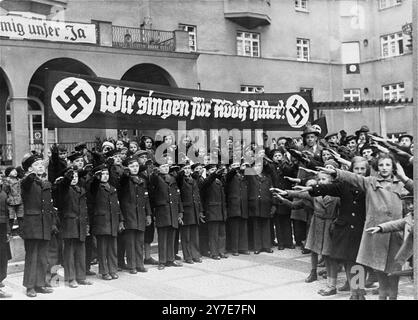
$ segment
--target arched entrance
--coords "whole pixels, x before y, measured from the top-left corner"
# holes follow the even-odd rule
[[[95,76],[94,72],[89,67],[77,60],[69,58],[58,58],[49,61],[40,66],[35,72],[31,78],[27,93],[28,101],[29,143],[30,141],[31,150],[42,151],[43,149],[43,143],[46,137],[44,137],[45,132],[44,127],[45,123],[44,114],[44,91],[46,72],[47,70],[68,72],[76,74]],[[65,137],[65,142],[78,142],[81,138],[79,132],[72,137],[75,130],[65,129],[49,129],[47,138],[49,143],[63,142],[61,141],[61,137]],[[90,137],[92,135],[86,135],[86,137]]]
[[[143,64],[139,64],[132,67],[122,76],[121,80],[128,81],[160,85],[168,86],[173,87],[177,87],[176,83],[172,76],[164,69],[154,64],[145,63]],[[127,138],[132,139],[146,135],[154,136],[155,131],[145,130],[141,130],[140,128],[136,130],[122,130],[118,132],[119,138]]]
[[[6,113],[7,106],[9,102],[9,97],[11,96],[11,92],[10,83],[8,78],[4,71],[0,67],[0,165],[11,165],[13,156],[13,151],[10,140],[8,139],[7,132],[11,130],[11,126],[10,115],[8,118]]]

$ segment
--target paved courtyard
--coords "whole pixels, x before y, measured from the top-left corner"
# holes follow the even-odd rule
[[[344,300],[349,298],[349,292],[341,292],[334,296],[328,297],[323,297],[317,294],[318,290],[324,287],[326,280],[321,277],[319,281],[308,284],[303,282],[310,269],[310,256],[300,254],[300,250],[291,250],[287,249],[282,251],[275,249],[273,254],[263,253],[256,255],[231,257],[217,261],[205,257],[202,264],[185,265],[181,268],[168,268],[159,271],[156,266],[148,266],[149,272],[132,275],[126,272],[120,272],[119,280],[105,281],[96,276],[88,277],[95,285],[72,289],[63,285],[63,268],[58,269],[58,276],[54,282],[55,290],[54,294],[44,295],[39,294],[35,299],[42,300],[56,299],[81,300],[91,299],[96,300],[144,300],[151,299],[174,300],[218,299],[223,300],[253,300],[264,299],[268,300],[285,299],[295,300],[302,299],[312,300],[319,299],[335,300],[339,299]],[[18,263],[13,263],[8,267],[11,273],[5,281],[7,291],[13,293],[13,299],[28,299],[22,286],[23,273],[15,270],[21,269]],[[413,299],[412,279],[403,277],[401,281],[399,299]],[[373,300],[377,299],[377,295],[372,295],[370,288],[366,299]],[[339,276],[339,285],[343,284],[345,280],[343,271]],[[97,272],[97,264],[92,269]]]

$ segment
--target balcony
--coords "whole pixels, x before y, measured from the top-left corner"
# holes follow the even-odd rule
[[[112,26],[112,46],[114,47],[136,49],[148,50],[171,51],[175,51],[175,33],[170,31],[151,30],[151,29],[136,28],[117,26]]]
[[[270,0],[224,0],[224,15],[226,19],[230,20],[239,25],[248,29],[252,29],[259,26],[263,26],[271,24],[271,20],[269,16],[270,10]]]
[[[0,2],[0,7],[1,7],[8,11],[23,12],[30,12],[43,15],[49,15],[51,12],[51,8],[54,6],[65,8],[69,0],[22,0],[18,1],[14,0],[4,0]]]

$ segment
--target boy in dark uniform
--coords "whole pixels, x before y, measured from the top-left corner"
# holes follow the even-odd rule
[[[107,166],[103,164],[93,169],[94,177],[89,187],[88,200],[88,206],[89,218],[92,222],[92,233],[97,237],[97,243],[99,266],[99,272],[104,280],[118,279],[117,270],[117,234],[124,229],[123,222],[123,217],[120,212],[117,190],[109,184],[109,171]]]
[[[169,174],[169,165],[165,156],[159,160],[159,165],[158,172],[151,173],[150,181],[151,204],[156,221],[156,225],[158,234],[158,244],[159,262],[158,269],[161,270],[167,266],[180,267],[183,265],[175,261],[174,245],[176,229],[178,228],[180,222],[182,225],[183,207],[180,198],[180,193],[176,181],[173,176]]]
[[[27,289],[27,297],[36,297],[37,293],[53,293],[52,289],[46,287],[46,277],[48,266],[48,249],[51,238],[51,233],[57,230],[53,213],[53,205],[51,187],[50,183],[41,178],[45,173],[45,168],[42,156],[35,154],[27,158],[22,163],[23,169],[28,172],[27,176],[21,181],[22,197],[24,206],[23,229],[22,235],[24,240],[25,250],[25,262],[23,284]]]
[[[227,235],[232,255],[236,256],[240,253],[245,254],[249,254],[248,247],[248,186],[244,174],[246,167],[245,163],[241,164],[239,161],[232,164],[231,167],[226,176],[226,186],[225,191],[226,195],[228,219],[227,220],[228,230]]]
[[[183,218],[183,225],[180,230],[183,255],[185,262],[191,264],[195,262],[202,262],[199,250],[199,225],[202,220],[203,222],[203,209],[200,198],[200,191],[196,180],[191,177],[191,164],[186,163],[178,174],[177,179],[184,211]]]
[[[130,157],[123,163],[128,167],[123,174],[120,180],[119,197],[121,210],[125,223],[124,240],[127,257],[127,267],[132,275],[138,272],[148,272],[144,267],[144,237],[145,227],[151,224],[151,210],[149,200],[147,182],[145,178],[139,175],[139,165],[137,157]]]
[[[213,259],[217,260],[229,257],[225,254],[226,246],[226,237],[225,222],[227,217],[225,195],[224,190],[224,186],[221,180],[225,169],[223,168],[217,169],[216,164],[208,164],[206,168],[208,176],[201,183],[201,187],[202,201],[208,227],[209,245],[210,254]]]
[[[64,242],[63,259],[65,281],[68,282],[70,288],[75,288],[79,285],[91,285],[92,283],[86,280],[85,243],[86,236],[89,232],[88,215],[87,211],[86,190],[78,185],[78,177],[77,166],[67,168],[64,172],[64,176],[57,181],[57,197],[56,201],[58,206],[61,224],[61,228],[60,232]]]

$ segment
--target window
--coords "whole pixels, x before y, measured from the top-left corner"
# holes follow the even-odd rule
[[[264,88],[263,86],[249,85],[241,85],[240,90],[241,93],[264,93]]]
[[[400,5],[402,4],[402,0],[379,0],[379,9],[384,9],[399,5]]]
[[[397,101],[403,98],[405,93],[404,83],[402,82],[403,83],[398,83],[387,85],[382,86],[382,88],[383,100],[388,101],[394,100]]]
[[[360,101],[361,97],[361,90],[359,89],[344,89],[344,91],[343,98],[345,102],[355,102]],[[344,108],[344,111],[347,112],[357,112],[361,111],[361,108],[359,107],[347,107],[349,108]]]
[[[237,32],[237,54],[240,56],[260,57],[260,34],[256,33],[246,32]]]
[[[308,39],[297,38],[297,60],[302,61],[309,61],[310,57],[310,40]]]
[[[190,51],[195,52],[197,51],[197,27],[192,25],[190,25],[180,24],[180,28],[183,30],[188,32],[189,34],[189,45]]]
[[[308,0],[295,0],[295,9],[298,11],[303,11],[307,12],[308,10]]]
[[[381,37],[381,51],[382,57],[389,57],[401,55],[404,53],[403,42],[403,34],[402,32],[399,32],[395,33],[382,36]]]

